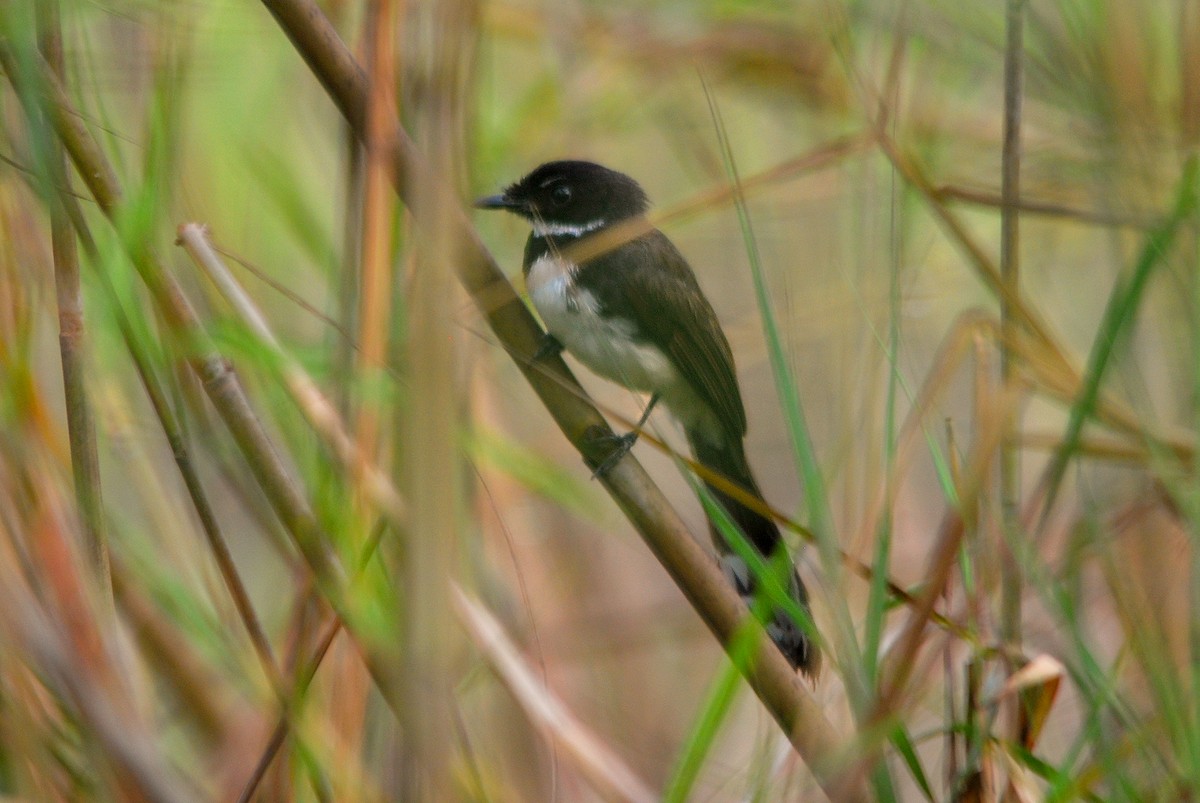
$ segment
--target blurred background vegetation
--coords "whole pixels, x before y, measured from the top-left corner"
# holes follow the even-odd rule
[[[511,800],[674,799],[820,799],[821,790],[758,700],[731,675],[719,645],[565,440],[454,276],[453,243],[416,225],[264,5],[252,0],[16,0],[0,7],[0,575],[0,792],[15,799]],[[1200,383],[1194,153],[1200,134],[1200,5],[1193,0],[805,0],[630,3],[325,0],[322,7],[446,186],[463,207],[551,158],[590,158],[637,177],[654,201],[656,218],[692,263],[732,342],[750,420],[748,451],[769,502],[804,527],[792,536],[829,654],[815,694],[879,799],[1191,799],[1200,787],[1200,572],[1192,544],[1200,509],[1191,463]],[[674,457],[642,443],[635,452],[699,535],[704,515]],[[122,197],[97,198],[96,181],[64,161],[60,133],[73,125],[90,134]],[[528,226],[515,218],[479,216],[482,241],[515,277]],[[580,371],[583,384],[616,420],[636,418],[642,399]],[[748,227],[739,222],[715,108],[746,196]],[[225,265],[242,302],[199,269],[205,258]],[[517,652],[487,640],[478,613],[489,610]],[[57,70],[70,113],[55,115],[49,72]],[[1020,169],[1019,198],[1002,198],[1002,176]],[[652,429],[678,449],[683,441],[664,417]],[[927,622],[913,601],[928,596],[938,613]],[[1003,149],[1006,111],[1020,147]],[[244,401],[248,420],[222,406],[231,396]]]

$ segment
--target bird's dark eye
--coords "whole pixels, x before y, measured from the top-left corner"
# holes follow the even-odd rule
[[[551,197],[554,203],[560,206],[570,201],[572,196],[572,192],[569,186],[563,185],[559,185],[552,190]]]

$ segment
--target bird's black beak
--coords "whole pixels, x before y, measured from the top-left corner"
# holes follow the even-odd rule
[[[505,194],[499,194],[480,198],[472,204],[478,209],[507,209],[516,210],[522,207],[521,203],[512,199]]]

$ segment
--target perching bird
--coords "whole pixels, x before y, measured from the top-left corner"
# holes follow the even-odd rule
[[[544,164],[500,194],[478,200],[477,208],[508,210],[530,221],[533,229],[526,243],[523,269],[528,292],[550,335],[542,351],[564,348],[595,373],[631,389],[652,395],[636,430],[623,437],[615,460],[628,451],[654,405],[661,400],[682,425],[696,461],[762,500],[744,452],[747,422],[729,345],[713,309],[684,258],[665,235],[655,228],[576,264],[567,257],[569,247],[618,224],[644,216],[649,200],[637,182],[622,173],[586,161],[558,161]],[[767,515],[744,505],[712,484],[705,484],[760,555],[770,558],[785,548],[777,524]],[[819,653],[803,627],[778,607],[767,620],[765,629],[791,665],[814,677],[819,667]],[[709,525],[726,575],[747,603],[756,595],[756,581],[744,560],[734,552],[716,526]],[[807,591],[793,568],[787,592],[810,620]],[[615,461],[610,458],[597,471],[603,472]]]

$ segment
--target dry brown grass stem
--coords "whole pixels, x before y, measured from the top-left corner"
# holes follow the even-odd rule
[[[864,733],[868,736],[856,758],[853,773],[865,773],[876,759],[888,731],[887,723],[911,694],[910,682],[924,663],[918,658],[930,632],[929,623],[936,603],[945,593],[967,529],[963,511],[973,510],[986,489],[1005,430],[1003,423],[1019,403],[1023,393],[1021,388],[1009,387],[986,409],[987,417],[977,423],[975,439],[967,459],[962,483],[958,490],[958,505],[949,505],[945,511],[923,573],[924,582],[917,606],[911,610],[887,656],[878,694],[865,720]]]
[[[64,396],[76,500],[92,574],[111,610],[112,592],[107,532],[94,418],[86,384],[86,331],[80,281],[78,249],[72,224],[61,200],[52,200],[50,207],[52,249],[60,334],[59,338]],[[57,0],[46,0],[37,6],[41,50],[51,71],[61,79],[64,70],[61,25]],[[51,142],[48,164],[55,185],[69,186],[66,157],[59,142]]]
[[[1074,395],[1082,385],[1082,373],[1072,362],[1049,326],[1027,299],[1005,286],[998,267],[982,247],[970,235],[966,227],[941,201],[930,183],[918,166],[905,156],[890,137],[879,134],[880,148],[908,183],[924,197],[938,221],[964,252],[987,288],[1007,304],[1013,317],[1021,326],[1010,335],[1018,342],[1006,344],[1005,348],[1018,348],[1022,354],[1022,366],[1036,376],[1039,385],[1052,395],[1061,395],[1069,404],[1075,401]],[[1173,451],[1191,453],[1194,447],[1190,438],[1165,433],[1148,431],[1145,422],[1125,404],[1102,392],[1096,406],[1095,417],[1113,429],[1166,446]]]
[[[389,185],[387,144],[393,136],[390,128],[398,118],[393,95],[396,71],[394,45],[397,21],[396,4],[390,0],[376,0],[369,5],[365,23],[368,42],[370,88],[363,142],[364,171],[362,192],[361,269],[356,360],[359,375],[368,376],[382,371],[387,361],[386,351],[391,329],[391,302],[393,294],[393,247],[392,230],[395,202]],[[361,466],[352,466],[356,478],[359,470],[368,471],[367,464],[380,459],[380,412],[373,403],[359,403],[353,432],[357,441],[355,449],[364,459]],[[367,476],[366,483],[373,484],[377,481]]]
[[[1148,230],[1163,218],[1164,214],[1118,212],[1110,210],[1090,209],[1048,200],[1041,200],[1024,195],[1010,205],[1022,213],[1076,221],[1090,225]],[[993,209],[1002,208],[1005,203],[1001,193],[975,188],[945,185],[934,189],[935,197],[943,201],[956,201]]]
[[[1012,312],[1012,300],[1021,298],[1019,215],[1020,184],[1024,49],[1024,0],[1006,0],[1006,38],[1004,68],[1004,106],[1001,163],[1000,254],[1000,276],[1005,292],[1001,295],[1000,312],[1001,339],[1000,356],[1000,376],[1003,387],[1010,384],[1018,368],[1016,358],[1006,345],[1019,325]],[[1003,423],[1004,432],[1000,443],[999,466],[1000,538],[995,539],[1000,556],[1000,635],[1010,649],[1020,652],[1022,637],[1022,597],[1024,586],[1021,568],[1009,540],[1020,538],[1018,514],[1020,503],[1020,454],[1014,434],[1018,426],[1017,409]],[[1026,729],[1026,716],[1015,697],[1009,702],[1014,740],[1019,739]]]
[[[350,435],[334,404],[328,399],[300,364],[283,349],[257,305],[228,269],[212,245],[205,227],[195,223],[185,223],[178,228],[178,241],[195,263],[213,283],[261,345],[269,349],[278,362],[285,386],[317,434],[324,440],[331,452],[353,476],[360,477],[363,489],[377,510],[398,527],[405,527],[407,515],[404,499],[389,477]]]
[[[1004,283],[1000,270],[984,249],[971,237],[963,223],[940,201],[932,185],[917,165],[905,155],[895,141],[884,132],[877,132],[880,149],[899,173],[927,202],[939,222],[969,258],[969,262],[986,287],[1006,304],[1017,321],[1043,343],[1057,362],[1069,370],[1069,362],[1049,326],[1034,308]]]
[[[551,740],[562,747],[581,772],[604,798],[643,802],[655,801],[659,797],[620,758],[613,749],[604,743],[577,718],[539,679],[537,671],[526,665],[517,648],[496,618],[478,601],[455,586],[453,597],[459,617],[490,665],[533,723]]]

